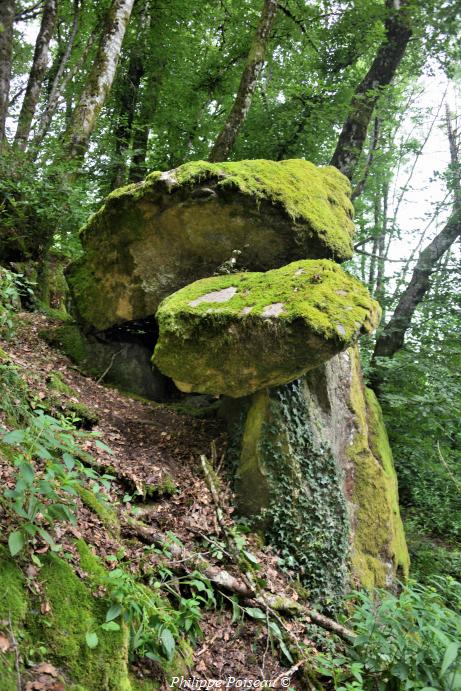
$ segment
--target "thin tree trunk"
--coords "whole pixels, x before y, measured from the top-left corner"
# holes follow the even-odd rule
[[[373,359],[380,357],[391,357],[402,348],[406,332],[416,309],[423,299],[430,287],[430,277],[438,262],[455,241],[461,234],[461,210],[457,209],[452,215],[443,229],[425,249],[421,252],[412,275],[410,282],[400,298],[392,317],[386,325],[377,340],[374,352]]]
[[[358,86],[353,96],[348,117],[345,122],[330,164],[335,166],[351,180],[363,148],[371,118],[382,89],[390,84],[396,72],[403,57],[412,33],[408,8],[406,0],[386,0],[385,38],[380,46],[369,70]]]
[[[234,104],[223,127],[216,140],[210,153],[209,160],[215,162],[223,161],[227,159],[232,149],[238,134],[245,120],[251,105],[252,99],[263,65],[267,44],[277,11],[277,0],[264,0],[264,5],[257,30],[251,45]]]
[[[129,173],[129,182],[137,182],[143,179],[146,174],[146,162],[148,143],[150,128],[158,103],[158,95],[160,85],[164,71],[165,64],[161,61],[156,67],[154,71],[150,71],[147,81],[144,87],[138,116],[132,127],[132,155]]]
[[[73,49],[78,30],[80,10],[80,5],[79,0],[74,0],[74,10],[72,26],[69,36],[67,40],[65,49],[62,55],[55,75],[52,82],[46,105],[40,118],[38,123],[31,147],[36,151],[46,135],[59,102],[60,98],[68,80],[63,78],[64,73]]]
[[[137,106],[139,89],[144,70],[143,61],[136,46],[135,46],[130,57],[126,78],[127,82],[121,93],[118,106],[118,120],[115,132],[115,159],[112,167],[111,182],[111,190],[124,184],[126,179],[127,169],[126,161],[123,161],[123,154],[129,149],[133,123]]]
[[[68,140],[67,155],[72,160],[82,160],[85,154],[99,114],[105,102],[113,82],[123,40],[135,0],[113,0],[107,16],[105,30],[102,36],[100,45],[86,85],[71,118],[67,131]]]
[[[412,318],[417,308],[424,298],[431,286],[430,278],[438,263],[445,253],[461,235],[461,189],[459,173],[458,150],[458,143],[451,125],[451,116],[447,108],[447,126],[452,168],[454,172],[453,189],[454,204],[453,211],[445,226],[420,254],[407,287],[401,295],[393,315],[386,325],[377,339],[373,355],[373,361],[376,365],[376,357],[391,357],[403,347],[405,335],[411,323]],[[379,375],[376,374],[373,383],[376,389],[379,385]]]
[[[15,13],[15,4],[14,0],[1,0],[0,3],[0,151],[6,143],[7,144],[5,129],[9,103],[9,96],[11,76],[12,53],[13,43],[13,25]]]
[[[18,120],[14,143],[20,150],[25,150],[30,132],[32,121],[34,117],[41,90],[42,84],[47,68],[50,43],[54,29],[57,13],[57,0],[46,0],[44,6],[41,24],[36,41],[34,55],[31,69],[24,98]]]

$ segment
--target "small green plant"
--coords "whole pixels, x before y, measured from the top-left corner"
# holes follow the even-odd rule
[[[81,452],[78,442],[79,433],[70,424],[52,417],[39,410],[31,415],[29,425],[21,429],[16,429],[3,435],[3,443],[13,447],[12,460],[16,469],[15,488],[4,490],[4,497],[10,500],[6,506],[10,512],[20,523],[20,527],[9,534],[8,541],[11,555],[16,556],[25,546],[29,540],[33,539],[38,535],[49,544],[52,550],[60,549],[53,538],[55,523],[60,520],[75,524],[75,498],[78,494],[78,487],[85,481],[92,481],[92,491],[104,499],[104,491],[109,491],[111,476],[100,476],[90,467],[86,467],[79,458]]]
[[[101,628],[107,631],[117,631],[123,623],[129,627],[130,635],[130,652],[133,657],[146,657],[164,666],[172,661],[176,653],[181,654],[180,640],[187,635],[188,639],[193,641],[202,634],[199,624],[203,608],[216,607],[216,602],[211,584],[198,571],[179,579],[166,567],[162,567],[150,578],[148,586],[138,582],[122,563],[116,563],[116,568],[106,574],[103,584],[111,604],[106,614],[106,619]],[[90,632],[87,638],[87,645],[94,648],[98,642],[97,632]],[[117,556],[113,555],[107,559],[117,562]]]

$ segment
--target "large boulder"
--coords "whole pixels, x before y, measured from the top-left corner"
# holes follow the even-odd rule
[[[110,194],[102,208],[91,217],[81,234],[84,255],[70,267],[67,276],[79,320],[88,329],[103,330],[124,322],[142,319],[155,313],[162,299],[191,282],[233,266],[237,261],[242,270],[263,271],[279,267],[300,258],[331,258],[339,262],[351,257],[353,229],[349,181],[333,167],[318,168],[304,160],[273,161],[256,160],[214,164],[203,162],[188,163],[166,173],[154,172],[141,183],[127,186]]]
[[[213,277],[195,282],[164,300],[157,313],[160,333],[154,353],[154,362],[162,372],[172,378],[180,390],[241,397],[261,389],[290,382],[350,346],[361,333],[371,331],[379,322],[380,308],[363,285],[330,260],[302,260],[265,273],[244,273]]]
[[[283,386],[260,391],[247,398],[225,400],[222,411],[229,423],[231,438],[231,463],[235,477],[237,505],[240,513],[249,517],[265,534],[268,542],[277,547],[286,565],[292,568],[314,597],[330,603],[340,595],[350,579],[354,585],[391,587],[408,575],[409,560],[398,502],[397,481],[390,448],[379,405],[373,392],[364,387],[358,352],[354,347],[334,357],[299,380]]]

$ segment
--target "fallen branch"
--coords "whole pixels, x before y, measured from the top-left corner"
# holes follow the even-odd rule
[[[355,634],[347,628],[310,608],[305,606],[290,598],[270,593],[263,593],[259,594],[243,580],[218,567],[212,565],[199,555],[191,553],[187,548],[174,542],[166,535],[130,517],[125,517],[125,527],[145,543],[157,546],[162,549],[166,547],[175,559],[181,562],[181,567],[188,571],[187,563],[194,569],[202,573],[219,589],[234,593],[245,599],[249,599],[264,607],[270,608],[273,612],[290,616],[299,616],[347,640],[355,639]]]

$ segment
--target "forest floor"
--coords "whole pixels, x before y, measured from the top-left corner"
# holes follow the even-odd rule
[[[54,327],[54,321],[38,313],[23,313],[15,340],[0,344],[26,380],[38,403],[49,396],[50,381],[57,376],[70,389],[55,394],[65,409],[66,404],[82,404],[93,412],[97,421],[92,430],[113,452],[112,456],[97,445],[95,435],[86,435],[82,444],[103,471],[106,466],[115,477],[111,484],[110,500],[121,518],[130,513],[142,518],[142,522],[163,533],[171,532],[193,553],[201,553],[209,561],[237,574],[238,570],[209,541],[222,542],[222,536],[213,497],[204,479],[200,459],[203,454],[209,458],[212,444],[216,446],[218,459],[222,458],[226,448],[226,434],[222,423],[216,418],[203,419],[182,414],[166,406],[131,398],[84,375],[63,355],[48,345],[40,336],[40,332]],[[284,669],[267,633],[266,623],[246,617],[233,621],[231,605],[224,597],[216,609],[205,610],[200,624],[204,637],[196,643],[190,676],[201,680],[234,678],[253,680],[273,680],[283,675]],[[96,514],[78,499],[78,525],[58,524],[57,536],[65,551],[72,555],[76,572],[85,578],[73,540],[82,537],[110,569],[112,563],[106,559],[123,548],[125,564],[140,577],[160,558],[152,553],[146,561],[145,545],[123,528],[120,536],[110,530]],[[297,599],[297,595],[277,566],[277,558],[270,548],[259,545],[256,538],[249,538],[248,547],[261,564],[259,573],[267,582],[267,589]],[[232,493],[224,475],[220,471],[220,497],[227,525],[232,526]],[[141,678],[161,681],[156,665],[143,658],[134,664],[134,674]],[[0,468],[3,486],[13,485],[11,466]],[[149,498],[141,496],[148,486],[159,488]],[[302,630],[297,630],[298,623],[287,624],[306,643]],[[54,688],[51,676],[49,687],[41,674],[42,686],[28,688]],[[302,688],[293,675],[290,688]],[[37,616],[46,616],[46,603]],[[161,688],[170,688],[164,679]]]

